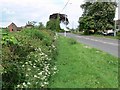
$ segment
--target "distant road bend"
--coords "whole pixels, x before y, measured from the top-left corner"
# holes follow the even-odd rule
[[[75,34],[69,33],[68,32],[66,36],[72,38],[76,39],[78,42],[85,44],[98,49],[106,52],[114,56],[119,57],[120,57],[120,54],[117,52],[120,52],[120,49],[117,47],[119,47],[119,43],[117,42],[120,42],[120,40],[111,39],[107,38],[98,37],[88,36],[80,36]],[[59,33],[62,35],[64,35],[64,33]]]

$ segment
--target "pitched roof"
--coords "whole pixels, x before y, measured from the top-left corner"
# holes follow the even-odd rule
[[[8,27],[12,25],[16,26],[17,27],[13,22],[8,26]]]

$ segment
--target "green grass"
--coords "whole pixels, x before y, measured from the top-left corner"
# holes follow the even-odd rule
[[[109,38],[114,39],[118,39],[120,37],[118,36],[107,36],[94,34],[95,35],[91,35],[97,37]]]
[[[87,46],[79,43],[76,43],[74,40],[63,37],[60,37],[58,41],[58,54],[57,58],[56,65],[58,69],[59,70],[57,74],[51,78],[49,87],[52,88],[117,88],[118,86],[118,60],[117,58],[110,55],[106,53],[101,51]]]
[[[120,37],[118,36],[106,36],[98,34],[92,34],[90,35],[85,35],[88,36],[100,37],[105,38],[116,39],[120,39]],[[84,35],[83,32],[73,32],[73,34],[82,35]]]

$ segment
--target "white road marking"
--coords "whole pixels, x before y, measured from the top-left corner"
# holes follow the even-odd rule
[[[106,44],[115,45],[113,46],[118,46],[118,44],[114,43],[106,42],[99,40],[89,38],[81,36],[77,36],[79,37],[93,41],[94,41]]]

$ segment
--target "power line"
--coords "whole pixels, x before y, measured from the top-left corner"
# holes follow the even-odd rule
[[[69,2],[71,0],[68,0],[68,1],[65,5],[61,11],[62,12],[65,8]]]

